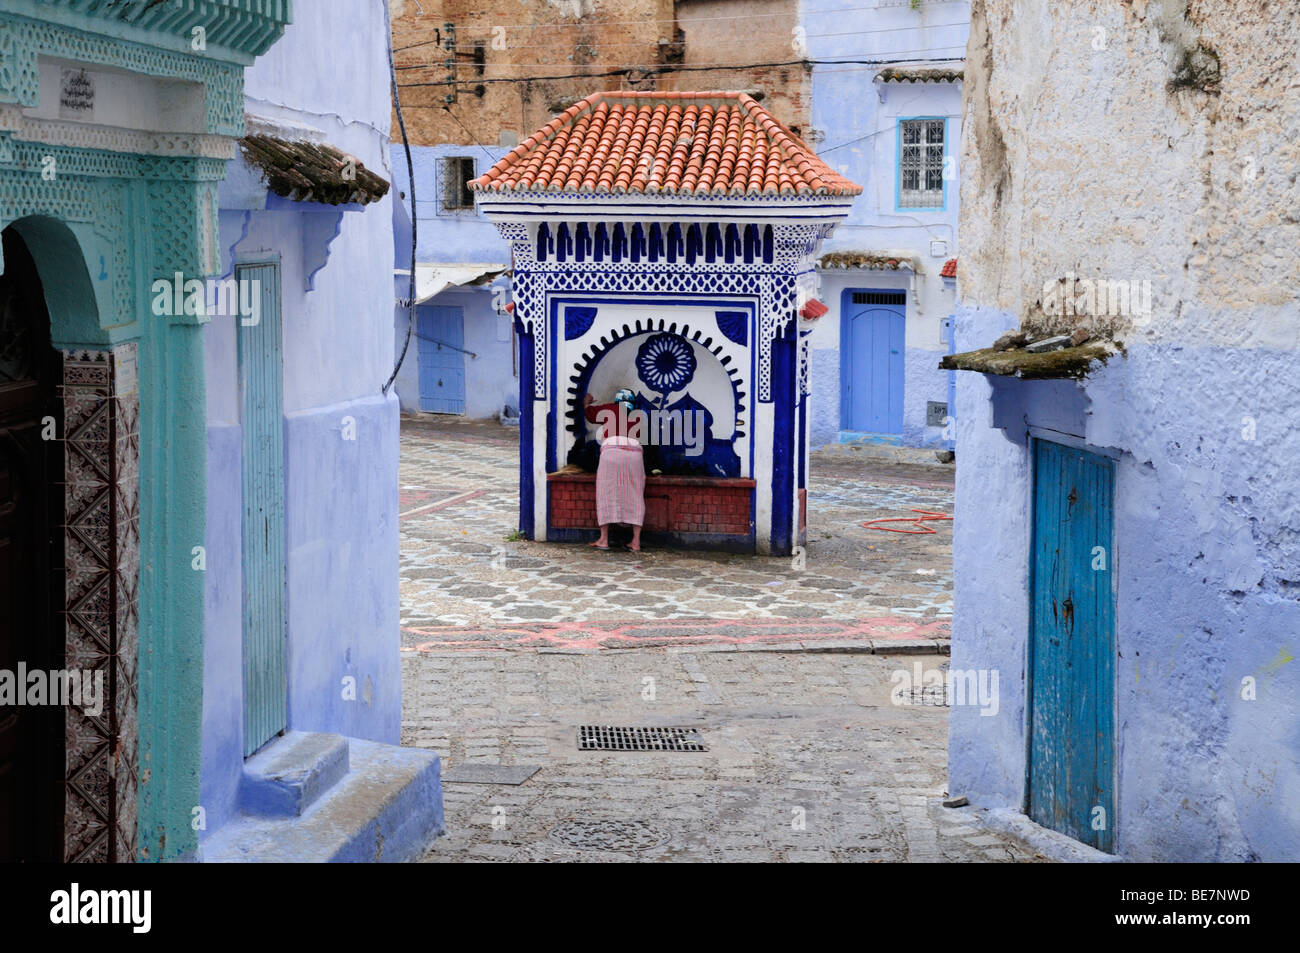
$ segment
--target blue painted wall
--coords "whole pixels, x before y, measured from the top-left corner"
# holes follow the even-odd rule
[[[447,210],[442,207],[439,161],[448,156],[473,156],[477,174],[482,174],[509,149],[446,144],[412,147],[412,163],[415,169],[418,222],[417,260],[422,263],[459,262],[509,264],[510,250],[496,228],[475,210]],[[450,288],[430,301],[430,305],[463,307],[465,315],[465,348],[478,356],[465,355],[466,385],[466,418],[492,418],[498,416],[507,402],[517,410],[518,379],[513,370],[511,336],[501,330],[511,323],[493,308],[493,286],[502,290],[500,302],[508,301],[509,278],[503,277],[488,285]],[[391,147],[395,194],[393,207],[394,261],[396,269],[409,270],[411,230],[408,167],[401,142]],[[411,349],[395,384],[403,412],[419,411],[417,340],[412,338]],[[405,307],[395,308],[394,326],[398,352],[406,337],[409,313]],[[405,298],[409,279],[399,275],[395,280],[396,296]]]
[[[465,417],[479,419],[496,418],[507,404],[518,413],[518,390],[517,357],[513,352],[510,314],[500,315],[492,308],[494,288],[501,288],[506,295],[510,279],[503,277],[489,285],[450,288],[429,301],[429,306],[452,306],[462,308],[464,313],[464,348],[473,354],[462,354],[465,368],[466,390]],[[413,335],[409,351],[394,386],[404,412],[419,411],[418,386],[419,372],[418,349],[424,343]],[[408,310],[400,306],[396,311],[395,344],[399,354],[407,332]],[[404,276],[397,279],[398,294],[405,294]],[[508,256],[508,247],[497,237],[502,248],[497,254]]]
[[[948,183],[946,208],[938,211],[897,211],[898,119],[925,116],[946,117],[948,153],[956,156],[961,136],[961,84],[876,84],[877,66],[819,64],[813,69],[810,144],[828,164],[865,188],[821,252],[888,251],[916,258],[919,272],[915,280],[897,271],[821,272],[820,299],[830,307],[811,337],[813,375],[810,428],[812,446],[835,442],[841,429],[839,398],[840,381],[839,300],[844,288],[903,288],[909,291],[903,443],[915,447],[942,447],[942,428],[925,426],[926,402],[946,400],[946,376],[936,368],[945,351],[940,327],[953,308],[952,292],[939,275],[945,260],[958,256],[957,237],[960,173]],[[844,26],[843,4],[837,0],[806,0],[800,7],[810,57],[817,60],[872,60],[891,61],[964,56],[969,27],[969,3],[923,3],[916,11],[905,3],[854,14],[851,28]],[[940,254],[932,254],[931,240],[944,242]]]
[[[440,207],[439,160],[451,156],[469,156],[475,158],[477,175],[485,172],[510,149],[495,147],[483,148],[477,145],[446,144],[431,146],[411,146],[416,182],[417,209],[419,228],[417,255],[419,262],[483,262],[508,260],[509,250],[496,228],[478,213],[477,208],[465,210],[445,210]],[[400,141],[390,145],[394,187],[393,221],[395,238],[395,268],[409,269],[411,211],[409,191],[409,173],[403,146]]]
[[[231,267],[231,248],[240,258],[279,255],[282,264],[286,462],[289,727],[397,743],[400,727],[398,548],[398,404],[379,393],[394,363],[392,327],[393,197],[344,214],[312,293],[306,292],[307,275],[324,261],[322,210],[314,206],[265,211],[265,189],[236,162],[220,193],[220,234],[224,270]],[[240,428],[234,318],[217,316],[204,330],[208,392],[207,611],[204,684],[202,797],[210,833],[234,815],[241,756]],[[248,113],[290,131],[303,125],[389,178],[389,105],[386,3],[328,0],[289,27],[282,42],[250,72],[246,89]],[[356,701],[343,700],[343,678],[356,678]],[[344,74],[347,83],[326,81]]]
[[[968,796],[977,807],[1020,808],[1024,785],[1024,695],[1031,467],[1025,423],[1079,435],[1087,446],[1119,450],[1116,466],[1114,571],[1117,577],[1116,694],[1117,768],[1116,851],[1125,859],[1189,861],[1295,860],[1300,854],[1300,597],[1300,495],[1294,464],[1300,457],[1300,421],[1277,408],[1293,407],[1300,357],[1294,350],[1214,348],[1136,340],[1085,384],[1005,381],[958,373],[958,439],[952,668],[1000,670],[1001,703],[997,717],[983,717],[974,708],[954,707],[950,723],[950,791]],[[1018,322],[997,309],[959,309],[957,350],[981,347]],[[1242,700],[1242,678],[1256,679],[1256,701]],[[1244,439],[1247,416],[1256,420],[1255,440]]]

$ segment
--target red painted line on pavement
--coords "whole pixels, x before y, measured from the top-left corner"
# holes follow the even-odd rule
[[[459,494],[450,498],[415,508],[401,513],[399,519],[405,519],[411,516],[434,512],[477,498],[487,493],[489,491],[480,489]]]
[[[399,505],[403,507],[409,506],[423,502],[433,495],[432,491],[424,490],[399,490]]]
[[[950,635],[950,618],[946,617],[925,622],[891,616],[856,620],[746,619],[707,619],[641,620],[630,622],[569,622],[491,627],[403,627],[404,634],[434,638],[401,648],[405,652],[467,651],[489,649],[540,648],[593,649],[653,644],[656,648],[671,645],[732,644],[739,645],[797,641],[822,641],[947,639]],[[740,627],[751,633],[739,636],[712,630]],[[691,630],[677,635],[663,630]],[[637,636],[637,629],[653,630]]]

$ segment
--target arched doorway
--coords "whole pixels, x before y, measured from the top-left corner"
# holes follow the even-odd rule
[[[2,232],[4,272],[0,277],[0,678],[8,678],[9,690],[0,706],[0,861],[54,861],[63,860],[64,770],[64,711],[58,704],[30,704],[26,672],[51,672],[64,668],[64,473],[61,395],[62,360],[51,344],[50,318],[36,265],[23,239],[13,227]]]

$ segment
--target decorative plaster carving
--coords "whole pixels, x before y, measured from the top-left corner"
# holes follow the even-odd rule
[[[39,119],[23,115],[21,107],[13,104],[0,104],[0,130],[12,132],[14,140],[80,149],[143,155],[168,156],[230,160],[235,156],[235,143],[226,136],[158,132],[124,129],[86,123]]]
[[[771,345],[775,337],[797,319],[798,274],[812,274],[814,253],[822,240],[830,234],[833,224],[791,224],[775,226],[775,260],[771,263],[716,260],[710,263],[700,255],[693,261],[593,261],[537,262],[535,240],[530,240],[528,227],[520,223],[502,223],[498,227],[502,236],[513,243],[515,315],[534,341],[534,395],[536,400],[545,400],[547,355],[550,345],[545,317],[547,296],[556,292],[658,295],[686,295],[703,298],[716,294],[746,296],[759,299],[757,390],[759,402],[771,402]]]

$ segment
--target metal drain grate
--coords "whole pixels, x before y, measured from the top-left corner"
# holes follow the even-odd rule
[[[649,751],[699,752],[708,751],[699,729],[683,727],[660,727],[584,725],[579,727],[578,750]]]
[[[914,688],[902,697],[907,698],[906,704],[921,706],[940,707],[951,707],[945,686],[931,686],[923,688]]]

